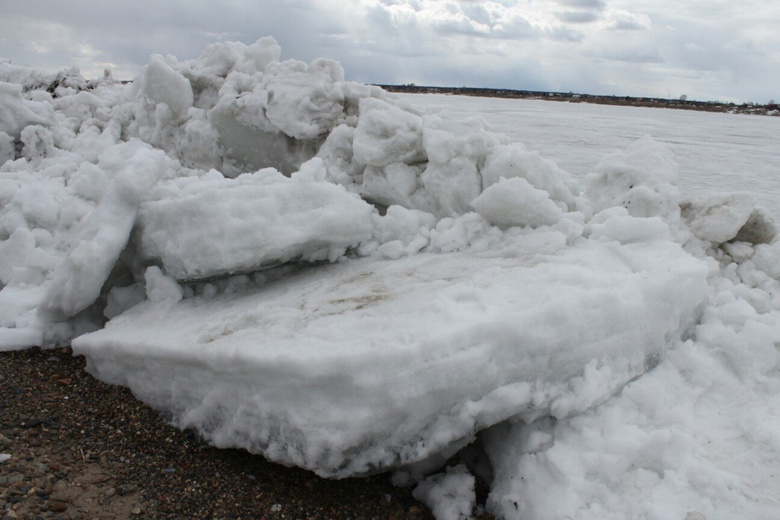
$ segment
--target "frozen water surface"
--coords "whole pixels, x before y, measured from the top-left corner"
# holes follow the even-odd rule
[[[459,118],[481,117],[496,131],[504,133],[557,163],[560,167],[581,178],[590,173],[604,156],[624,149],[633,141],[645,135],[650,135],[672,147],[680,166],[680,188],[685,196],[701,196],[710,193],[747,190],[756,194],[757,200],[771,211],[775,219],[780,219],[780,118],[708,112],[531,100],[517,100],[431,94],[403,94],[405,98],[421,109],[442,109]]]

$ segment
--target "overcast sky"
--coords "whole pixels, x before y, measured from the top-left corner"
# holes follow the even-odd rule
[[[78,66],[87,77],[100,76],[105,68],[111,68],[116,78],[131,79],[153,54],[172,54],[181,60],[196,58],[210,42],[228,40],[252,43],[265,34],[275,37],[282,47],[283,59],[311,60],[321,56],[341,61],[350,80],[372,83],[486,87],[677,98],[684,94],[690,99],[765,103],[780,96],[780,0],[642,0],[209,0],[0,0],[0,57],[46,69]]]

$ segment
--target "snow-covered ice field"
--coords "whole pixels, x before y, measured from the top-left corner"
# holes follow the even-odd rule
[[[508,135],[556,163],[579,179],[590,173],[605,155],[623,150],[632,142],[646,134],[673,147],[680,169],[680,189],[685,196],[693,196],[726,191],[751,191],[760,203],[769,209],[776,220],[780,219],[780,118],[706,112],[638,107],[491,98],[477,98],[465,96],[406,94],[406,98],[419,108],[446,110],[456,118],[481,117],[489,124],[491,129]]]
[[[0,350],[71,343],[94,376],[127,387],[183,428],[193,428],[218,447],[239,447],[334,478],[391,471],[398,485],[411,485],[439,519],[468,518],[475,506],[475,479],[490,485],[486,509],[504,519],[774,519],[780,509],[780,262],[780,243],[772,216],[778,217],[777,119],[539,102],[389,95],[377,88],[345,81],[339,63],[281,61],[277,42],[265,37],[254,44],[214,43],[195,61],[155,55],[130,85],[109,78],[88,82],[72,69],[52,74],[0,60]]]

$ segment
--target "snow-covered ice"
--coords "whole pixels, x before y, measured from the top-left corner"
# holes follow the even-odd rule
[[[568,248],[559,232],[548,232],[549,236],[508,238],[500,249],[442,254],[421,253],[401,260],[358,259],[305,270],[251,291],[186,299],[172,306],[167,302],[142,303],[113,320],[106,329],[76,340],[76,349],[89,357],[97,377],[133,388],[137,395],[157,408],[176,411],[178,425],[200,427],[217,446],[241,445],[278,461],[308,468],[328,477],[364,474],[419,460],[472,440],[474,432],[514,416],[571,415],[601,401],[656,362],[671,339],[690,326],[706,293],[706,266],[669,241],[650,240],[623,245],[590,241]]]
[[[558,102],[428,94],[402,94],[401,98],[420,110],[440,110],[455,118],[479,117],[494,131],[502,133],[552,161],[582,182],[606,155],[623,150],[646,134],[673,146],[679,167],[680,187],[685,197],[706,197],[724,192],[750,191],[759,204],[766,207],[775,220],[780,219],[780,122],[777,118],[715,112]]]
[[[780,505],[780,486],[774,472],[780,463],[780,244],[765,193],[696,193],[681,187],[678,158],[660,135],[640,137],[594,164],[587,177],[575,177],[535,150],[491,130],[478,112],[461,119],[423,107],[419,97],[392,96],[377,88],[347,81],[339,63],[283,61],[276,41],[266,37],[251,45],[218,42],[193,61],[155,55],[131,84],[82,78],[74,68],[52,74],[0,60],[0,350],[71,343],[99,379],[127,386],[181,428],[194,428],[216,446],[239,447],[334,478],[393,470],[395,482],[416,485],[414,493],[442,519],[469,518],[475,505],[477,479],[491,488],[485,507],[499,518],[773,518]]]

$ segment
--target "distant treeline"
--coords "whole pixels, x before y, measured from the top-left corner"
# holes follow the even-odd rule
[[[719,112],[780,116],[780,107],[774,102],[764,105],[749,103],[739,104],[714,101],[701,101],[689,100],[684,96],[678,99],[620,96],[611,96],[571,93],[530,91],[526,90],[456,87],[419,86],[412,84],[405,85],[377,85],[390,92],[429,94],[446,94],[482,97],[492,97],[514,99],[538,99],[556,101],[579,102],[614,105],[653,107]]]

